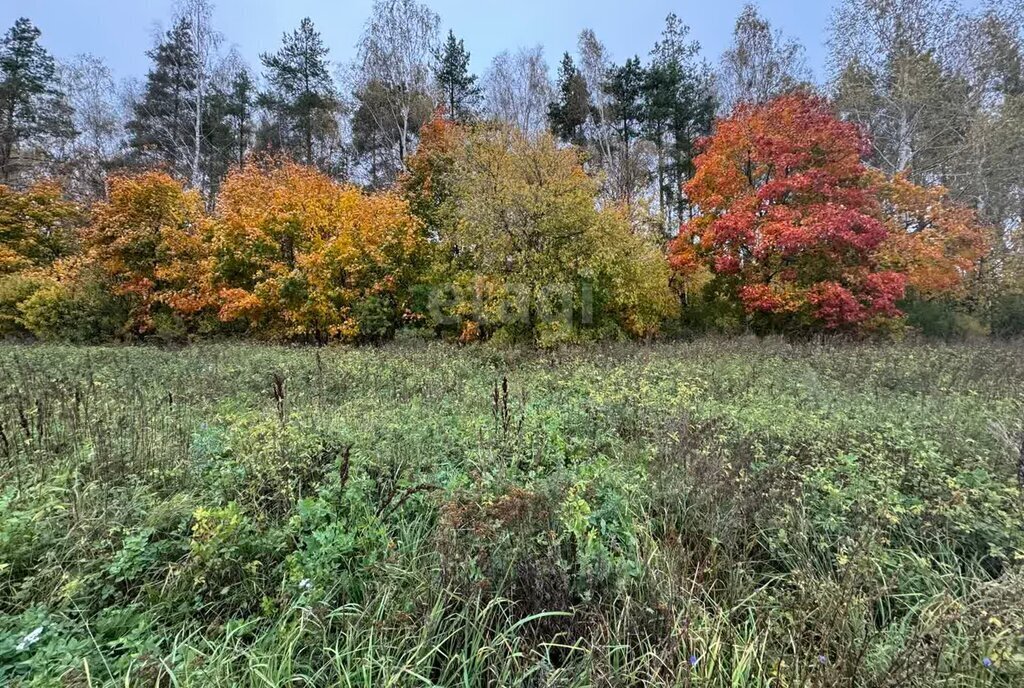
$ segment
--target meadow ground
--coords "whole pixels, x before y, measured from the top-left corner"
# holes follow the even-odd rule
[[[1024,686],[1024,524],[1019,476],[1024,418],[1024,346],[1013,344],[792,345],[779,341],[709,341],[655,346],[621,345],[550,353],[412,343],[377,349],[320,349],[212,343],[178,350],[6,345],[0,348],[0,685],[331,686]]]

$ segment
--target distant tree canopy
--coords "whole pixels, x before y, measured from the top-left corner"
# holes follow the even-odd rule
[[[754,4],[743,6],[723,54],[710,60],[679,15],[669,14],[650,50],[616,60],[591,29],[552,66],[542,45],[495,50],[490,65],[474,64],[468,43],[419,0],[374,0],[350,63],[338,65],[328,37],[307,17],[250,66],[219,32],[211,0],[176,0],[166,26],[156,34],[143,79],[118,84],[100,58],[84,54],[58,63],[30,19],[18,19],[0,41],[0,334],[80,340],[245,334],[276,339],[378,341],[404,328],[469,341],[494,337],[553,344],[599,337],[713,330],[864,335],[922,326],[923,313],[963,325],[965,331],[1024,332],[1024,17],[1012,3],[985,2],[969,8],[956,0],[842,0],[829,27],[828,83],[814,86],[801,44],[783,35]]]

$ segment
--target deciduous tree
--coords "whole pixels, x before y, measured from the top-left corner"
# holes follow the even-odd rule
[[[720,63],[717,81],[721,111],[726,115],[739,103],[760,104],[810,81],[810,73],[806,65],[803,46],[794,39],[787,39],[764,18],[753,4],[746,4],[737,19],[734,27],[732,45],[723,53]]]
[[[565,340],[598,328],[618,327],[640,335],[654,333],[674,306],[668,287],[667,264],[657,247],[632,233],[627,217],[618,207],[597,207],[598,183],[583,170],[577,149],[560,147],[549,133],[530,136],[508,125],[470,131],[455,143],[454,162],[450,169],[453,222],[440,224],[441,258],[447,261],[448,280],[458,288],[447,315],[454,317],[471,336],[487,335],[497,331],[542,342]],[[443,174],[448,162],[442,157],[436,170]]]
[[[671,248],[673,266],[686,278],[709,269],[723,288],[763,325],[786,328],[816,326],[832,329],[861,326],[874,319],[900,315],[896,305],[904,294],[906,275],[880,266],[876,254],[888,235],[874,191],[865,184],[866,170],[860,159],[869,146],[855,125],[836,120],[824,100],[803,94],[780,97],[763,106],[741,106],[732,117],[719,121],[715,133],[697,159],[697,173],[686,189],[701,214],[684,226]]]
[[[972,209],[951,201],[947,190],[942,187],[922,187],[913,183],[903,174],[888,178],[875,170],[868,177],[866,184],[877,188],[882,204],[882,212],[888,227],[888,237],[879,250],[879,263],[886,268],[903,273],[916,296],[926,299],[944,296],[962,297],[975,274],[980,262],[989,252],[993,235],[990,229],[983,226]]]
[[[75,204],[64,199],[60,187],[52,182],[42,182],[20,192],[10,187],[0,185],[0,276],[30,269],[48,267],[61,258],[72,254],[76,249],[75,227],[82,219],[82,210]]]
[[[414,0],[376,0],[360,41],[358,59],[360,84],[357,95],[360,99],[364,127],[375,129],[368,138],[393,145],[393,172],[387,181],[391,183],[403,168],[406,156],[414,150],[416,136],[421,126],[429,117],[434,105],[431,90],[431,78],[438,47],[439,17],[429,7]]]
[[[211,295],[206,277],[210,270],[207,240],[208,222],[200,192],[186,189],[164,172],[149,172],[137,175],[111,178],[108,200],[94,205],[91,222],[81,233],[86,260],[98,266],[104,275],[114,296],[125,299],[130,309],[129,322],[124,326],[129,333],[141,336],[157,331],[160,316],[181,318],[188,327],[202,311],[211,305]]]
[[[353,186],[338,184],[317,170],[291,163],[250,165],[229,175],[221,194],[213,243],[215,254],[214,282],[221,304],[219,313],[221,320],[246,322],[254,333],[272,337],[305,338],[322,343],[329,339],[362,340],[379,339],[394,330],[407,310],[408,287],[422,242],[419,225],[409,213],[408,204],[394,193],[367,194]]]
[[[55,148],[56,168],[67,193],[80,201],[91,201],[104,197],[107,172],[114,167],[121,152],[125,131],[124,110],[118,90],[110,71],[103,61],[93,55],[79,55],[68,62],[59,65],[58,71],[61,88],[72,110],[73,125],[77,135]]]
[[[485,108],[490,119],[512,124],[527,133],[535,133],[545,128],[547,111],[553,91],[542,46],[538,45],[528,49],[520,49],[514,53],[505,51],[495,57],[484,77]]]

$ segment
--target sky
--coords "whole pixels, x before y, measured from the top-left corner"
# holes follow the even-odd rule
[[[703,56],[714,64],[730,41],[733,24],[745,0],[471,0],[425,0],[440,15],[443,31],[454,30],[471,53],[471,70],[482,75],[493,56],[507,49],[542,44],[553,75],[563,51],[575,52],[576,39],[581,29],[592,28],[617,62],[637,54],[646,56],[661,32],[666,14],[673,11],[692,29],[692,37],[700,41]],[[153,45],[155,32],[168,26],[174,0],[0,0],[0,26],[5,30],[20,16],[28,16],[42,31],[41,43],[58,59],[68,59],[84,52],[103,58],[117,79],[143,76],[150,65],[144,53]],[[293,30],[303,17],[310,16],[331,50],[332,61],[346,63],[353,59],[356,45],[373,0],[215,0],[214,25],[224,36],[224,46],[234,46],[250,65],[259,68],[259,53],[277,50],[283,32]],[[808,64],[818,82],[825,78],[827,27],[833,2],[829,0],[762,0],[758,3],[761,13],[787,35],[798,39],[806,47]]]

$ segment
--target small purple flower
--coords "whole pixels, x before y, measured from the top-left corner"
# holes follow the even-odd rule
[[[817,659],[818,663],[821,665],[825,665],[828,663],[828,659],[826,655],[819,655]]]
[[[992,659],[988,657],[984,657],[982,661],[983,666],[986,668],[991,668],[994,664],[993,660]]]
[[[697,656],[695,655],[690,655],[688,661],[691,668],[695,668],[699,661]]]

